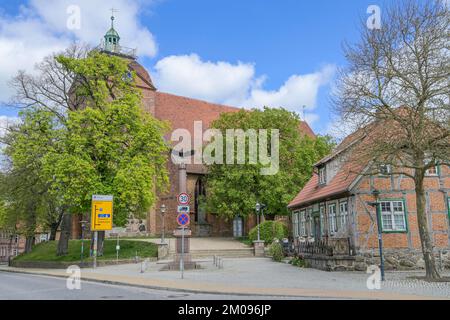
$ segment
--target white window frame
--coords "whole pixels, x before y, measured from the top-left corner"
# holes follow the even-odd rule
[[[314,236],[314,232],[313,228],[314,224],[313,217],[313,208],[309,208],[308,210],[307,219],[308,222],[307,227],[307,236],[312,237]]]
[[[293,234],[294,238],[297,238],[299,235],[299,225],[298,227],[299,221],[299,211],[294,211],[292,215],[293,225]]]
[[[438,165],[436,162],[435,166],[434,166],[430,168],[425,171],[425,176],[427,176],[434,177],[439,176]],[[424,162],[425,164],[429,164],[431,162],[431,158],[429,158],[427,157]],[[430,172],[431,169],[434,169],[435,172]]]
[[[333,203],[328,205],[328,213],[329,229],[330,235],[331,235],[335,234],[338,230],[337,221],[337,207],[336,203]],[[334,208],[334,210],[331,210],[331,208]]]
[[[325,234],[325,207],[326,209],[325,205],[319,205],[320,223],[320,231],[322,236],[326,235]]]
[[[379,167],[379,171],[381,176],[387,176],[391,175],[392,171],[392,169],[391,165],[387,164],[381,164]],[[386,170],[386,172],[383,172],[383,168],[387,169]]]
[[[383,232],[407,232],[406,210],[404,202],[401,200],[384,200],[380,202],[380,207],[381,223]],[[403,227],[397,226],[396,222],[395,217],[401,215],[403,218]],[[386,221],[385,217],[389,217],[391,221],[392,228],[385,227]],[[394,205],[401,205],[403,211],[394,211]],[[383,210],[383,204],[389,204],[389,210]]]
[[[322,185],[326,184],[326,166],[323,166],[318,169],[319,180],[319,184]]]
[[[343,201],[339,203],[339,216],[340,226],[345,230],[347,229],[348,219],[348,201]],[[346,209],[345,211],[343,210],[342,209],[345,204]]]
[[[299,227],[299,235],[303,237],[305,237],[307,235],[306,232],[306,210],[302,210],[301,212],[300,210]]]
[[[439,176],[438,167],[436,166],[438,165],[434,166],[430,168],[425,171],[425,176],[431,177],[435,177]],[[434,169],[435,172],[430,172],[431,169]]]

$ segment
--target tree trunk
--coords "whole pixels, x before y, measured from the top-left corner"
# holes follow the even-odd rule
[[[35,237],[30,235],[26,237],[25,249],[25,253],[29,253],[33,250],[32,249],[35,239]]]
[[[98,256],[103,256],[104,252],[104,247],[105,231],[99,231],[98,234]]]
[[[56,235],[58,227],[58,224],[54,223],[52,223],[50,227],[50,234],[49,241],[55,241],[56,239]]]
[[[61,224],[62,218],[64,214],[64,210],[61,210],[61,211],[58,216],[58,219],[52,223],[51,222],[50,229],[50,241],[55,241],[56,239],[56,234],[58,229]]]
[[[26,221],[26,229],[25,236],[26,240],[24,249],[26,253],[30,253],[32,250],[33,244],[34,244],[36,228],[36,207],[33,203],[28,206],[28,213]]]
[[[71,229],[72,215],[67,213],[64,215],[62,219],[61,228],[61,232],[57,248],[57,255],[59,256],[63,256],[68,254],[68,247],[70,236]]]
[[[416,170],[415,179],[416,204],[417,212],[418,225],[421,242],[421,245],[425,264],[426,274],[426,279],[439,279],[440,276],[437,270],[436,265],[435,258],[433,252],[433,246],[428,229],[428,221],[426,213],[425,204],[424,177],[424,174]]]

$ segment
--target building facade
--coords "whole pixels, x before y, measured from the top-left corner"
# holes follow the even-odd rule
[[[291,231],[300,254],[305,256],[314,267],[327,270],[355,270],[365,271],[369,265],[378,265],[380,260],[378,243],[378,223],[382,227],[382,238],[386,269],[411,269],[424,267],[421,250],[421,243],[418,229],[414,181],[406,175],[398,174],[391,174],[391,167],[386,165],[379,169],[377,175],[364,175],[365,167],[348,160],[361,138],[356,133],[348,137],[337,147],[333,153],[316,164],[314,175],[296,197],[289,205],[291,212]],[[426,196],[426,213],[429,223],[428,227],[434,246],[438,267],[450,268],[450,236],[449,229],[450,207],[450,169],[446,164],[432,168],[427,171],[425,180]],[[379,211],[380,221],[377,222],[376,207]]]
[[[5,263],[9,261],[9,259],[15,257],[24,251],[25,247],[25,239],[17,235],[4,231],[0,230],[0,263]]]

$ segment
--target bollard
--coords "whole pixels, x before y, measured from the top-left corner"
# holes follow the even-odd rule
[[[149,262],[149,259],[148,258],[146,259],[145,260],[141,262],[141,273],[144,273],[146,271],[148,262]]]
[[[220,269],[221,267],[222,264],[223,266],[223,258],[221,257],[217,257],[216,267]]]

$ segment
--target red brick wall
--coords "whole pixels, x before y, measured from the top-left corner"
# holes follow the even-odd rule
[[[162,217],[160,213],[160,208],[163,203],[166,207],[165,224],[166,235],[171,234],[178,226],[176,221],[177,213],[177,196],[179,192],[179,184],[178,167],[169,160],[168,162],[169,180],[169,189],[167,193],[161,194],[154,208],[148,214],[149,232],[153,235],[161,235],[162,229]],[[206,213],[206,223],[210,224],[211,236],[217,236],[228,237],[233,235],[233,222],[218,217],[210,213]],[[197,181],[202,175],[196,174],[188,173],[187,180],[187,192],[191,197],[191,202],[190,206],[191,212],[191,228],[193,236],[197,234],[197,225],[195,221],[195,208],[194,204],[195,186]]]
[[[367,201],[374,201],[375,199],[371,194],[371,190],[376,189],[381,192],[379,200],[396,199],[404,199],[407,213],[408,233],[383,233],[383,246],[386,248],[401,248],[420,249],[421,245],[417,222],[416,209],[416,203],[413,180],[405,177],[401,178],[397,177],[393,179],[390,177],[383,178],[379,177],[364,177],[357,187],[356,206],[357,224],[356,228],[357,232],[357,246],[362,249],[369,249],[378,248],[377,229],[375,222],[375,209],[367,205]],[[440,177],[428,177],[425,179],[427,206],[426,204],[427,216],[429,221],[431,236],[434,242],[435,248],[449,248],[449,217],[447,199],[446,193],[449,194],[450,180],[449,171],[446,166],[441,169],[441,173]],[[367,211],[369,210],[372,220]]]

